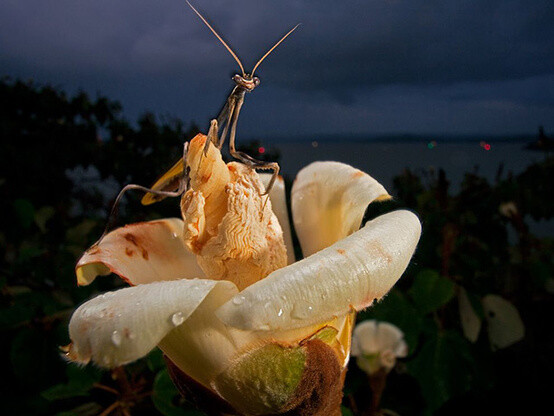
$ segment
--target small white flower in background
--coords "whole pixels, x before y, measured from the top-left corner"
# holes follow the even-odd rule
[[[397,358],[401,358],[407,355],[408,348],[404,338],[404,334],[398,327],[386,322],[378,322],[374,320],[366,320],[357,325],[354,331],[352,341],[352,356],[357,357],[357,365],[364,371],[370,375],[376,373],[383,368],[387,373],[394,367]]]

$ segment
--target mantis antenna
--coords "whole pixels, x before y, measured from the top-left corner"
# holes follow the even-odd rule
[[[261,57],[254,67],[252,71],[251,76],[254,76],[254,73],[256,69],[266,57],[294,31],[302,24],[300,23],[294,27],[286,34],[272,47]]]
[[[243,66],[240,60],[236,54],[234,52],[209,23],[207,21],[194,7],[188,0],[186,0],[187,3],[192,9],[212,32],[231,54],[238,64],[242,72],[242,75],[245,76],[245,71]]]

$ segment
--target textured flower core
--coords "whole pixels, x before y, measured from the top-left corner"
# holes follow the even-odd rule
[[[197,262],[206,275],[218,280],[228,280],[234,282],[240,290],[262,279],[275,270],[282,268],[287,264],[287,255],[281,227],[272,209],[268,196],[263,196],[265,189],[256,172],[240,163],[232,162],[226,165],[223,161],[219,151],[211,142],[205,157],[203,151],[207,137],[198,135],[191,141],[187,158],[187,165],[191,168],[190,187],[181,200],[181,210],[185,225],[184,237],[186,246],[197,255]]]

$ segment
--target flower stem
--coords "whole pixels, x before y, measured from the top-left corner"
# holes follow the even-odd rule
[[[369,376],[369,382],[372,392],[372,396],[371,405],[367,414],[369,416],[375,416],[379,415],[379,408],[382,395],[386,385],[387,372],[381,368],[375,373]]]

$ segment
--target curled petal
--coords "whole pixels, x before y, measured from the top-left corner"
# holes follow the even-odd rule
[[[293,186],[291,195],[292,211],[294,226],[301,244],[304,256],[308,256],[339,241],[359,229],[367,206],[374,200],[382,200],[390,198],[384,187],[369,175],[348,165],[337,162],[315,162],[300,171]]]
[[[83,304],[74,312],[69,325],[69,332],[72,342],[66,356],[73,361],[84,363],[92,361],[103,367],[114,367],[131,362],[144,356],[158,344],[166,336],[184,323],[214,289],[224,291],[229,298],[238,292],[236,286],[230,282],[199,279],[158,282],[126,288],[98,296]]]
[[[287,252],[287,264],[291,264],[295,262],[294,249],[286,200],[285,184],[283,179],[280,175],[272,187],[269,196],[273,210],[280,224],[283,231],[283,237]],[[272,175],[267,173],[258,174],[265,188],[269,183]]]
[[[418,242],[421,231],[421,226],[417,216],[410,212],[401,210],[383,215],[367,223],[361,230],[325,249],[297,263],[275,271],[267,277],[247,288],[216,311],[222,321],[237,328],[249,330],[274,330],[288,328],[296,328],[329,320],[347,313],[351,307],[357,310],[363,309],[387,293],[405,270]]]
[[[195,256],[185,246],[183,236],[184,224],[182,220],[174,218],[132,224],[115,230],[106,235],[99,244],[93,246],[87,250],[79,260],[76,266],[76,273],[79,285],[88,285],[99,275],[106,275],[113,272],[132,285],[137,285],[156,281],[181,279],[186,277],[201,278],[204,274],[197,264]]]

